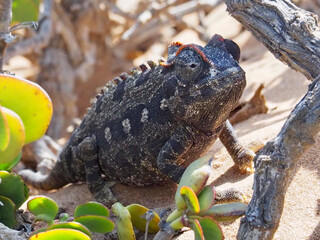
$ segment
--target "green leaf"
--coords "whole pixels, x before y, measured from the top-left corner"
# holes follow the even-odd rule
[[[204,239],[217,240],[223,240],[224,238],[220,225],[212,218],[208,217],[204,217],[200,219],[199,218],[199,222],[203,231]]]
[[[216,204],[211,207],[211,208],[206,211],[202,212],[199,213],[200,216],[209,216],[220,222],[228,221],[232,221],[244,215],[247,208],[247,204],[239,202],[232,202],[234,203]]]
[[[0,164],[0,170],[2,170],[6,171],[10,170],[19,163],[20,159],[22,155],[22,150],[17,157],[11,161],[12,162]]]
[[[1,108],[7,120],[9,129],[10,129],[10,140],[8,145],[4,151],[0,151],[0,164],[7,164],[12,165],[12,164],[18,156],[20,154],[22,147],[25,143],[25,129],[23,123],[21,119],[16,113],[11,110],[4,107]]]
[[[182,198],[180,194],[180,189],[185,186],[189,187],[197,194],[201,191],[206,184],[211,172],[211,166],[210,166],[212,159],[212,157],[208,155],[196,160],[190,164],[184,172],[179,183],[175,196],[175,200],[177,208],[182,209],[183,209],[187,206],[185,202]]]
[[[199,213],[200,209],[199,201],[198,200],[197,196],[193,190],[189,187],[185,187],[187,186],[183,187],[182,187],[180,191],[181,196],[185,202],[187,206],[187,210],[192,213]]]
[[[76,222],[61,222],[63,223],[58,223],[54,224],[47,228],[47,230],[60,229],[74,229],[82,232],[89,236],[91,239],[92,235],[88,228],[81,224],[82,223]]]
[[[117,232],[119,240],[134,240],[136,239],[135,236],[133,229],[131,218],[131,215],[128,209],[121,204],[122,203],[116,202],[118,203],[113,204],[111,209],[116,216],[116,222]]]
[[[178,218],[171,222],[170,223],[170,227],[175,230],[178,230],[183,228],[184,226],[189,227],[189,223],[188,219],[185,219],[184,216],[182,216]]]
[[[183,215],[184,211],[185,210],[179,209],[178,208],[176,209],[167,217],[166,222],[170,223],[179,218]]]
[[[198,220],[196,218],[193,223],[192,228],[194,232],[195,236],[195,240],[205,240],[204,237],[202,229],[200,224]]]
[[[97,202],[89,202],[84,204],[83,204],[76,207],[74,214],[74,218],[86,215],[96,215],[106,217],[110,216],[109,215],[109,209],[102,204]]]
[[[52,115],[52,103],[50,98],[46,92],[37,84],[32,82],[25,79],[10,75],[0,74],[0,103],[2,106],[10,109],[19,115],[24,125],[26,134],[25,143],[29,143],[38,139],[42,137],[46,131],[51,119]]]
[[[10,228],[14,228],[17,224],[16,215],[15,216],[16,210],[15,212],[16,207],[14,203],[11,199],[8,198],[3,196],[0,196],[0,202],[3,204],[0,204],[0,222]]]
[[[58,212],[59,207],[58,206],[55,201],[48,197],[44,196],[38,196],[28,201],[27,206],[28,210],[37,217],[34,219],[37,221],[44,221],[48,223],[48,224],[52,224],[54,219]]]
[[[12,20],[13,22],[17,22],[36,21],[38,18],[39,8],[40,0],[14,0],[12,4]]]
[[[208,185],[198,194],[198,198],[200,206],[200,211],[204,211],[207,210],[214,204],[215,196],[214,188],[212,186]]]
[[[105,217],[101,216],[93,215],[84,215],[86,216],[82,216],[75,218],[74,219],[75,222],[78,222],[86,226],[90,231],[100,233],[106,233],[112,231],[114,228],[114,223],[110,220]]]
[[[27,200],[28,196],[28,188],[27,188],[22,180],[19,175],[5,171],[0,171],[0,177],[2,181],[0,185],[0,191],[1,195],[6,197],[12,200],[14,203],[17,209]]]
[[[65,222],[69,217],[68,213],[61,213],[59,216],[59,221],[61,222]]]
[[[141,205],[137,204],[132,204],[126,207],[129,211],[131,216],[131,220],[134,227],[141,231],[145,232],[146,224],[147,223],[145,218],[141,218],[141,216],[145,214],[149,209]],[[154,217],[149,223],[148,229],[148,233],[149,233],[153,234],[158,232],[159,231],[159,227],[158,225],[160,221],[160,218],[158,214],[154,212],[155,216]]]
[[[82,232],[77,230],[71,229],[55,229],[49,231],[41,232],[31,236],[30,240],[55,240],[59,239],[74,240],[89,240],[91,239],[89,236]]]
[[[7,147],[9,143],[10,137],[10,130],[7,119],[5,113],[3,113],[2,108],[0,105],[0,151],[4,151]]]

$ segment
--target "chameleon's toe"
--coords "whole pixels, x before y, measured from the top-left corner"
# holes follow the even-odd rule
[[[254,169],[253,160],[255,156],[255,154],[252,150],[248,149],[244,149],[241,154],[238,155],[237,164],[239,168],[241,174],[250,174],[254,173]]]
[[[117,200],[112,191],[108,186],[107,184],[104,184],[103,187],[99,188],[99,190],[92,193],[96,201],[97,201],[107,206],[107,207],[111,207],[113,203],[117,202]]]

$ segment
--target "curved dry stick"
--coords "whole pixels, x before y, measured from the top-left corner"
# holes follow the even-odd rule
[[[310,86],[308,92],[291,113],[279,134],[273,141],[268,142],[264,148],[258,153],[254,160],[256,169],[253,188],[254,193],[245,216],[241,223],[237,239],[272,239],[278,227],[284,204],[284,196],[294,174],[294,167],[299,159],[314,142],[314,136],[320,131],[320,85],[319,81],[320,67],[320,32],[315,15],[299,8],[287,0],[256,0],[250,1],[226,0],[228,11],[240,22],[280,60],[301,73],[311,80],[317,77]]]
[[[320,74],[320,30],[317,24],[317,18],[315,14],[301,9],[288,0],[225,0],[229,13],[235,18],[274,54],[276,58],[285,63],[295,70],[300,72],[306,76],[310,81]]]
[[[310,85],[309,90],[302,100],[297,105],[290,115],[277,137],[272,141],[268,142],[255,158],[254,194],[248,207],[245,218],[242,220],[238,234],[238,239],[272,239],[278,227],[284,204],[284,197],[294,173],[295,166],[300,158],[313,144],[315,135],[320,131],[320,76]]]

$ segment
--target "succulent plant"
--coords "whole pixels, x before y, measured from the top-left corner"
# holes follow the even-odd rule
[[[11,228],[12,228],[17,224],[15,215],[16,211],[28,197],[29,192],[28,189],[19,176],[13,173],[10,173],[6,171],[0,171],[0,180],[1,178],[0,187],[0,222]]]
[[[166,222],[161,224],[163,231],[172,232],[176,231],[184,227],[190,227],[195,233],[195,240],[210,239],[224,239],[224,237],[220,226],[218,222],[229,221],[235,220],[244,214],[248,205],[242,202],[235,202],[220,204],[215,204],[215,188],[209,185],[206,186],[211,170],[210,164],[213,159],[209,156],[205,156],[190,164],[184,173],[179,184],[175,197],[177,209],[170,214],[166,220]]]
[[[63,235],[63,239],[78,239],[80,240],[91,239],[92,235],[93,234],[90,232],[105,233],[112,231],[114,227],[114,223],[108,218],[109,214],[109,210],[102,204],[95,202],[90,202],[77,206],[74,213],[74,219],[70,222],[66,221],[69,215],[65,213],[60,214],[59,220],[54,220],[58,212],[59,208],[55,201],[50,198],[43,196],[38,196],[28,201],[27,206],[30,212],[35,215],[35,221],[47,221],[48,227],[40,229],[37,231],[32,233],[29,238],[31,240],[35,239],[39,240],[56,239],[60,239]]]
[[[9,170],[19,162],[21,155],[21,149],[23,145],[41,138],[44,134],[50,122],[52,115],[52,105],[51,100],[47,94],[39,85],[22,78],[6,74],[0,74],[0,157],[0,170]]]

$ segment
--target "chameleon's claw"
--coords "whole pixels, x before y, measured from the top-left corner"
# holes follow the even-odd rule
[[[92,193],[96,201],[97,201],[107,206],[107,207],[111,207],[112,204],[116,202],[117,202],[117,200],[110,188],[109,189],[108,184],[103,184],[97,191],[93,192]]]
[[[253,160],[255,156],[255,154],[252,150],[248,149],[244,149],[243,153],[239,155],[238,161],[237,163],[241,174],[250,174],[254,173],[254,169]]]
[[[241,167],[239,166],[240,173],[243,174],[253,174],[254,172],[253,161],[251,164],[250,162],[250,166],[241,166]]]

